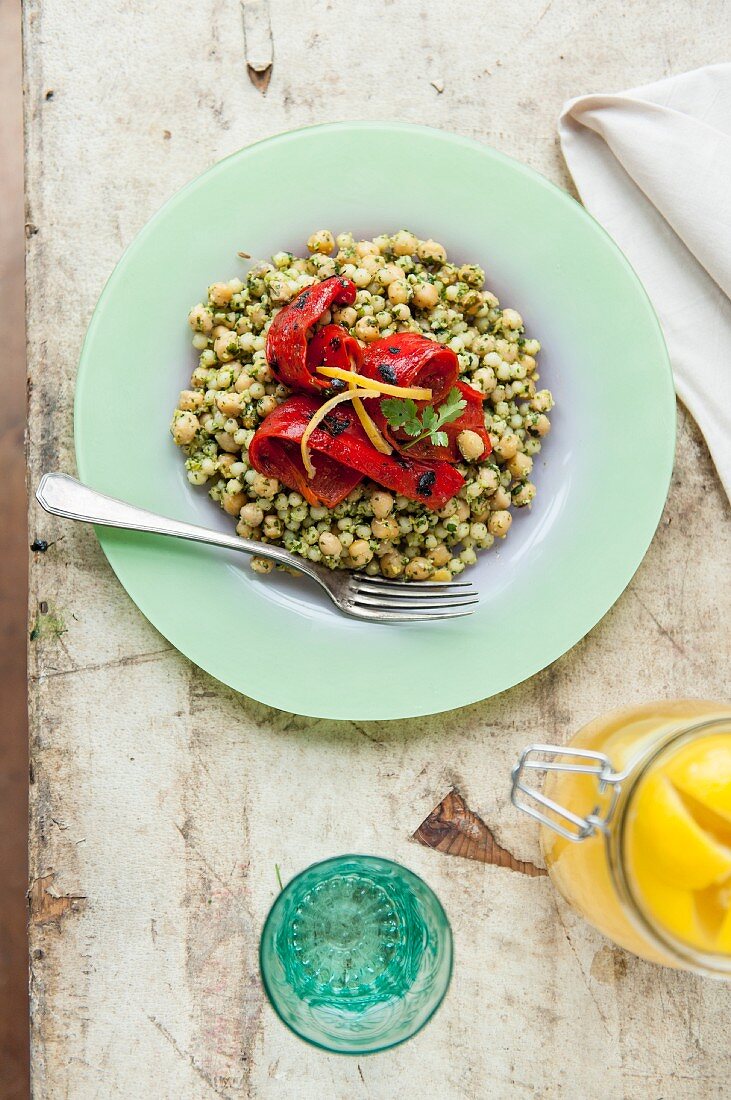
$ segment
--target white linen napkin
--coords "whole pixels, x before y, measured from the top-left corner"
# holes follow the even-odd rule
[[[673,367],[677,393],[696,420],[705,437],[723,485],[731,499],[731,64],[717,64],[617,94],[594,94],[566,102],[558,126],[563,153],[583,203],[616,241],[641,279],[660,319]]]

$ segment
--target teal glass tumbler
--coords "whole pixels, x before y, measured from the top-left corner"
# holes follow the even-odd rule
[[[260,943],[260,965],[264,986],[272,1006],[285,1024],[304,1040],[331,1052],[362,1055],[386,1049],[410,1038],[426,1024],[443,1000],[451,978],[453,951],[450,923],[438,899],[422,879],[396,862],[372,856],[345,855],[314,864],[293,879],[278,896],[266,919]]]

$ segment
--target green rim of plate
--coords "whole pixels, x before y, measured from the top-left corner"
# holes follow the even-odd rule
[[[172,409],[195,361],[184,316],[210,282],[237,274],[236,251],[245,245],[256,256],[298,246],[317,227],[372,233],[408,227],[441,240],[456,258],[482,263],[503,304],[517,308],[543,343],[543,381],[557,396],[554,427],[534,472],[539,494],[531,516],[520,516],[504,545],[485,554],[470,572],[482,596],[477,614],[448,622],[383,626],[350,620],[317,600],[308,583],[262,579],[213,548],[103,528],[96,533],[112,568],[139,609],[172,644],[204,670],[243,694],[268,705],[312,717],[355,720],[407,718],[440,712],[488,698],[534,675],[575,645],[606,613],[633,577],[653,537],[667,496],[674,457],[675,403],[671,371],[660,327],[644,289],[624,256],[597,222],[566,193],[527,167],[477,142],[429,128],[391,123],[337,123],[288,132],[245,148],[218,163],[174,195],[146,225],[122,256],[100,296],[82,348],[76,386],[75,439],[79,475],[90,486],[162,514],[228,529],[217,507],[187,486],[181,458],[167,431]]]

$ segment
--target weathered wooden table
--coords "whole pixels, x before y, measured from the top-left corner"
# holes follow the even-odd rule
[[[453,787],[517,859],[540,862],[535,829],[509,805],[507,778],[518,749],[532,739],[561,739],[607,707],[655,697],[728,695],[729,533],[727,504],[695,426],[680,408],[677,467],[665,515],[646,559],[624,596],[588,638],[532,681],[481,705],[423,720],[356,724],[303,719],[243,699],[190,665],[144,620],[114,578],[90,530],[51,520],[31,505],[31,532],[54,544],[33,557],[31,587],[31,966],[33,1069],[36,1098],[337,1098],[562,1096],[698,1098],[729,1096],[731,987],[648,965],[615,949],[562,905],[546,878],[444,855],[409,841],[417,826]],[[215,160],[258,138],[308,123],[345,118],[399,119],[436,125],[489,142],[568,187],[554,124],[564,98],[592,90],[615,90],[725,58],[724,0],[584,4],[581,0],[476,0],[468,6],[412,0],[274,0],[249,13],[246,49],[240,0],[90,0],[25,0],[31,488],[45,469],[73,470],[72,407],[76,358],[95,300],[122,249],[169,194]],[[277,890],[275,862],[286,878],[313,860],[345,850],[373,851],[401,860],[426,877],[446,904],[456,938],[456,970],[450,993],[436,1020],[414,1040],[390,1053],[358,1060],[325,1055],[301,1043],[278,1022],[263,996],[256,963],[261,920]]]

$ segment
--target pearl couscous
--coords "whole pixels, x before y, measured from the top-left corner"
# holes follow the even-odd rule
[[[307,254],[301,257],[280,250],[267,262],[255,263],[244,277],[210,285],[205,301],[193,306],[188,318],[199,359],[188,388],[181,392],[170,429],[175,443],[185,451],[188,482],[208,486],[209,495],[237,522],[236,531],[243,537],[284,546],[293,553],[332,568],[364,569],[367,574],[412,580],[447,580],[476,562],[477,554],[508,534],[515,509],[531,505],[537,490],[531,479],[534,460],[550,427],[551,392],[538,388],[538,340],[525,335],[522,317],[514,308],[501,308],[495,295],[485,288],[485,273],[478,265],[449,263],[445,247],[432,240],[421,240],[406,230],[365,240],[320,229],[307,240]],[[291,392],[273,378],[265,354],[266,335],[273,317],[303,288],[336,275],[350,279],[358,289],[355,304],[327,311],[318,324],[338,323],[364,345],[397,332],[414,332],[448,346],[458,355],[461,379],[483,395],[485,424],[494,451],[482,461],[482,442],[476,432],[462,431],[457,442],[464,461],[456,467],[466,480],[462,489],[438,513],[365,480],[333,509],[308,505],[300,494],[255,471],[248,462],[248,448],[258,426]],[[251,567],[264,574],[273,568],[265,558],[253,558]]]

